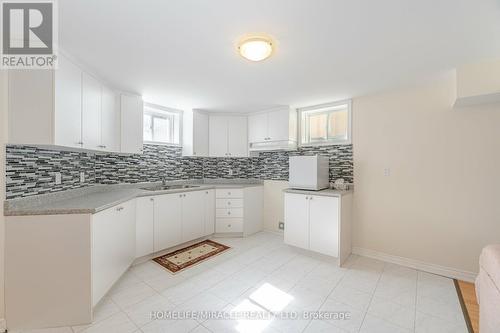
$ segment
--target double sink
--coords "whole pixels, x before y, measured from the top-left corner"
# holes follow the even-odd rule
[[[163,191],[167,190],[184,189],[194,188],[201,187],[198,185],[158,185],[156,186],[145,187],[141,188],[141,189],[149,191]]]

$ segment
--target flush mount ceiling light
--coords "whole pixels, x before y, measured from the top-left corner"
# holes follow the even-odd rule
[[[251,37],[243,39],[239,44],[238,49],[240,55],[248,60],[256,62],[261,61],[266,59],[272,55],[274,46],[272,40],[266,37]]]

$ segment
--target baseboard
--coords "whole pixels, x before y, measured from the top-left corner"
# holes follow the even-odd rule
[[[452,268],[438,265],[413,259],[392,255],[377,251],[358,247],[352,247],[352,253],[358,255],[387,262],[392,263],[411,268],[451,278],[469,282],[474,282],[477,275],[477,273],[459,270]]]
[[[5,319],[0,319],[0,333],[3,333],[7,331],[6,323]]]

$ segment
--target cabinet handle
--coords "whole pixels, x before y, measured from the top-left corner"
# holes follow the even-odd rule
[[[182,194],[180,194],[179,197],[182,198]]]
[[[83,145],[83,142],[80,141],[75,144],[79,145]]]
[[[313,198],[314,197],[310,197],[309,200],[312,200]]]
[[[305,199],[308,200],[310,198],[306,196]]]
[[[206,195],[207,194],[210,192],[206,191]]]
[[[120,211],[121,211],[125,208],[122,207],[119,207],[115,210]]]
[[[229,215],[231,215],[231,212],[229,211],[226,213]]]
[[[150,198],[150,202],[151,200],[153,203],[154,199],[155,198]]]

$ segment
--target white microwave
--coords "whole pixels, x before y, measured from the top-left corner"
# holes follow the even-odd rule
[[[289,157],[289,186],[294,189],[319,190],[329,188],[329,156],[314,155],[312,156],[293,156]]]

